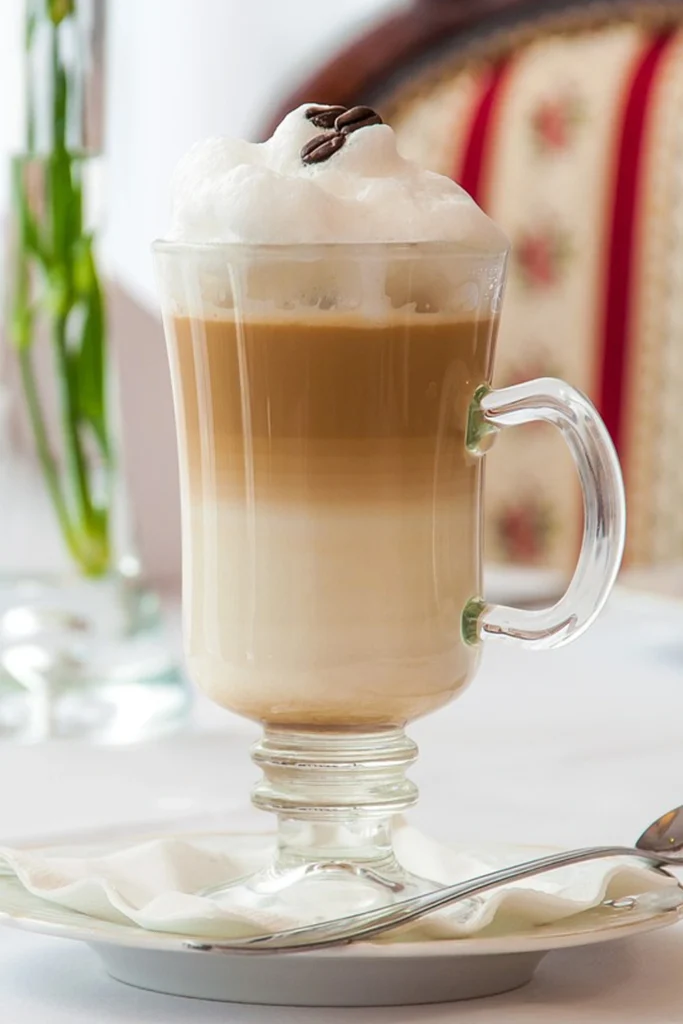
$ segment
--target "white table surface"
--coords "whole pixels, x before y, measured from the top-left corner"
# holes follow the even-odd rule
[[[633,841],[654,815],[683,802],[683,604],[620,592],[591,632],[571,647],[546,654],[525,654],[499,647],[489,650],[475,684],[459,701],[409,730],[421,745],[421,757],[412,774],[421,787],[421,801],[411,820],[445,839],[490,838],[569,845]],[[188,1000],[135,990],[107,978],[92,951],[80,944],[0,928],[0,1017],[9,1024],[116,1024],[235,1022],[270,1024],[416,1022],[586,1024],[666,1024],[683,1021],[683,930],[683,926],[601,947],[550,954],[530,986],[512,994],[464,1004],[366,1010],[271,1009]],[[256,728],[227,714],[200,704],[195,733],[132,748],[98,749],[66,744],[35,747],[0,747],[0,840],[65,832],[74,828],[157,822],[180,816],[206,814],[237,827],[264,820],[249,809],[246,793],[255,772],[246,753]]]

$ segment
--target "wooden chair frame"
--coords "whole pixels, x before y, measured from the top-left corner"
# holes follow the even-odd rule
[[[313,101],[350,106],[362,102],[374,103],[389,117],[391,104],[382,103],[382,97],[390,97],[407,87],[410,91],[442,72],[444,63],[452,67],[454,56],[458,64],[478,59],[502,56],[545,32],[574,32],[617,21],[638,21],[650,26],[657,27],[683,22],[683,0],[414,0],[413,4],[378,22],[299,85],[275,110],[262,130],[261,137],[267,137],[288,111],[305,102]]]

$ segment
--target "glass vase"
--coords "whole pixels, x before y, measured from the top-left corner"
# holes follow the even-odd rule
[[[103,3],[74,0],[27,0],[25,9],[26,111],[25,150],[12,158],[10,209],[4,279],[5,309],[0,362],[0,738],[35,740],[56,736],[124,743],[173,728],[184,719],[189,697],[173,646],[164,630],[157,596],[142,584],[140,566],[132,545],[128,504],[119,463],[116,390],[111,358],[103,284],[98,270],[97,243],[101,119],[97,113]]]

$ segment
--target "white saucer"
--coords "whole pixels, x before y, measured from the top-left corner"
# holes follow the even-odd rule
[[[361,943],[335,949],[303,953],[227,954],[213,950],[214,939],[192,938],[206,944],[202,951],[187,949],[188,936],[141,930],[135,926],[97,920],[30,895],[14,877],[0,875],[0,921],[35,932],[83,941],[95,949],[110,976],[133,986],[176,995],[235,1002],[272,1005],[337,1006],[400,1005],[454,1001],[505,992],[529,983],[541,959],[552,950],[601,943],[658,929],[674,923],[683,915],[683,888],[669,888],[646,893],[618,906],[603,905],[549,925],[497,934],[490,932],[466,939],[415,942]]]

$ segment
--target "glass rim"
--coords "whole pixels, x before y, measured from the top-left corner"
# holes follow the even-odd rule
[[[383,258],[413,258],[417,255],[426,254],[435,257],[458,258],[488,262],[504,259],[510,251],[510,245],[497,249],[487,249],[470,246],[455,241],[433,240],[407,242],[403,241],[378,242],[374,241],[349,242],[345,241],[276,243],[230,242],[215,241],[205,242],[177,240],[167,240],[162,238],[154,241],[151,246],[154,255],[213,254],[222,253],[229,254],[238,259],[265,257],[282,257],[296,253],[299,258],[314,257],[324,253],[349,257],[356,256]]]

